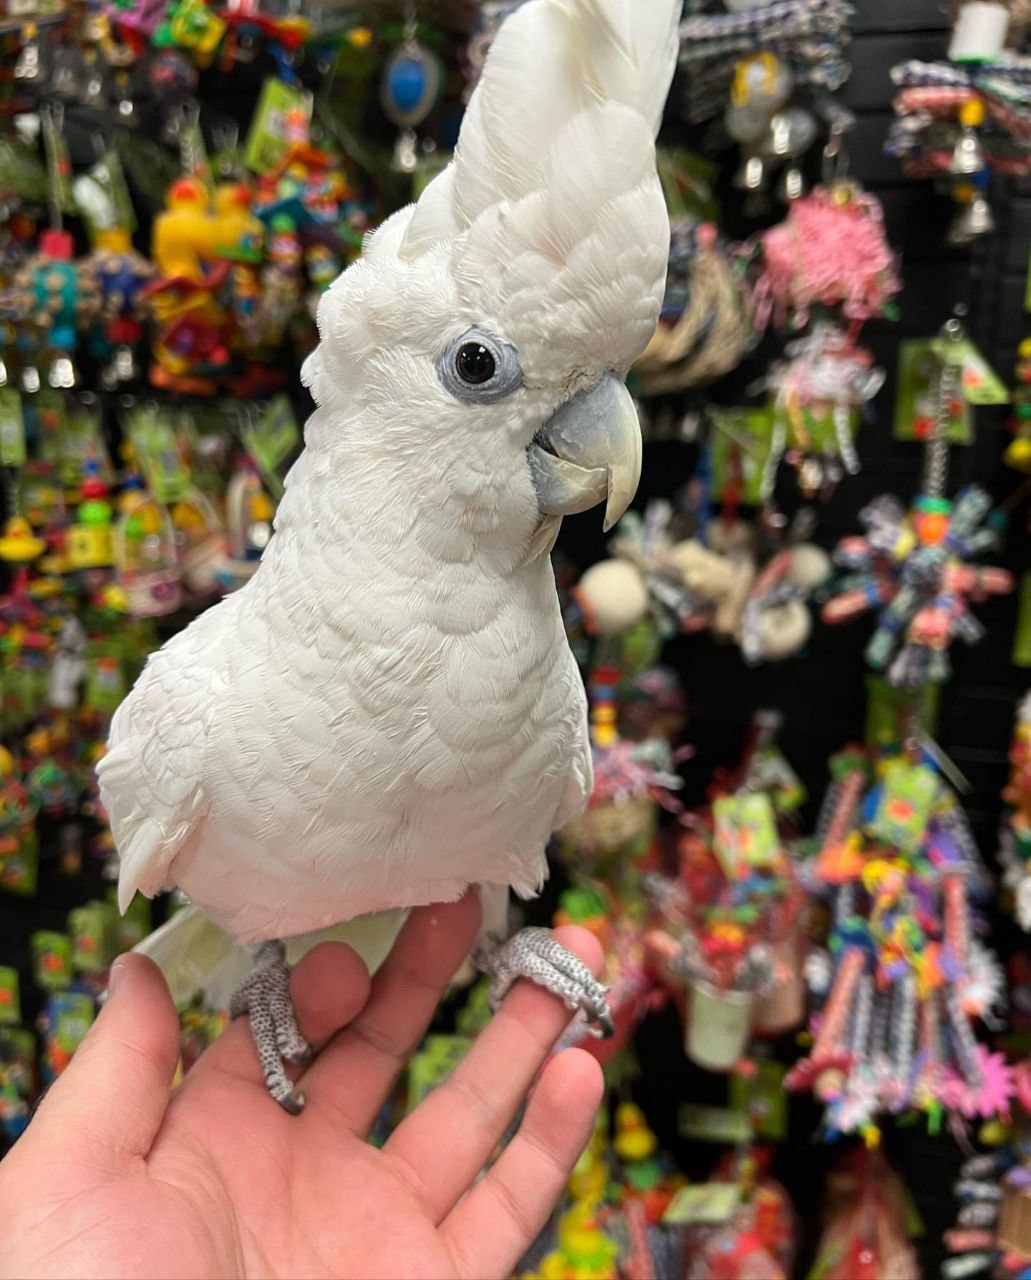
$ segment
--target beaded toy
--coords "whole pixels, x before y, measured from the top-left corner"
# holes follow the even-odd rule
[[[969,895],[983,890],[984,870],[958,799],[917,749],[910,753],[879,760],[871,774],[862,751],[848,751],[832,761],[833,784],[818,825],[811,880],[831,896],[833,977],[823,987],[825,1000],[815,1022],[812,1048],[786,1078],[791,1089],[811,1089],[826,1106],[825,1125],[829,1134],[860,1132],[876,1143],[878,1115],[913,1110],[924,1112],[933,1131],[946,1113],[964,1117],[1006,1115],[1015,1086],[1005,1059],[976,1041],[971,1025],[975,1019],[989,1020],[1004,991],[1004,977],[995,956],[976,937]]]
[[[941,363],[936,420],[926,450],[922,491],[909,512],[895,496],[885,495],[868,504],[860,514],[865,534],[844,539],[835,551],[835,560],[847,572],[821,613],[825,622],[840,623],[874,608],[879,622],[865,654],[872,669],[885,673],[890,684],[911,689],[946,680],[950,670],[947,650],[956,637],[971,645],[985,633],[970,609],[970,604],[1013,589],[1013,576],[1003,569],[980,567],[970,561],[998,542],[990,521],[991,500],[984,490],[970,485],[951,502],[945,496],[948,444],[945,434],[961,374],[946,350]],[[958,321],[949,321],[943,340],[946,344],[958,343],[963,333]]]

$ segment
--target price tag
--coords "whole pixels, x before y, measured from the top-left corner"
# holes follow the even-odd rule
[[[729,489],[739,488],[739,501],[747,505],[761,505],[765,497],[764,489],[767,461],[772,447],[773,413],[769,407],[713,409],[714,430],[710,438],[711,493],[715,500],[723,499]]]
[[[929,439],[935,430],[938,407],[938,392],[941,363],[932,340],[905,340],[899,344],[898,367],[898,386],[895,412],[894,435],[897,440],[909,441]],[[972,441],[972,417],[967,399],[957,395],[946,431],[946,438],[952,444],[969,445]],[[952,344],[959,347],[967,344]]]
[[[86,461],[96,462],[98,477],[109,486],[113,481],[113,473],[102,434],[99,406],[77,402],[70,405],[63,421],[61,441],[61,460],[59,472],[63,485],[74,489],[83,479]]]
[[[682,1187],[675,1195],[663,1216],[662,1221],[664,1225],[686,1226],[693,1225],[717,1225],[729,1221],[737,1210],[741,1200],[741,1189],[737,1184],[713,1182]]]
[[[1008,389],[988,363],[978,348],[969,339],[955,342],[938,338],[933,344],[934,355],[940,360],[959,366],[961,370],[961,389],[963,397],[970,405],[994,405],[1008,403],[1010,398]]]
[[[1026,668],[1031,666],[1031,571],[1024,571],[1021,582],[1017,624],[1015,630],[1012,660],[1015,666]]]
[[[788,1125],[788,1098],[784,1085],[785,1069],[783,1065],[772,1061],[760,1061],[756,1066],[756,1074],[749,1079],[736,1075],[730,1078],[729,1099],[732,1108],[751,1115],[754,1130],[757,1136],[772,1141],[781,1141],[786,1138]]]
[[[767,867],[776,862],[780,849],[772,804],[766,793],[752,792],[719,797],[713,805],[715,824],[714,849],[725,871],[731,876],[743,864],[753,867]]]
[[[21,1019],[19,980],[17,970],[9,966],[0,966],[0,1024],[10,1025],[19,1023]]]
[[[53,1019],[51,1036],[64,1053],[70,1055],[77,1049],[84,1039],[95,1018],[95,1011],[92,998],[88,995],[77,992],[62,992],[54,996],[50,1003],[48,1011]]]
[[[129,433],[140,466],[152,495],[159,503],[168,504],[184,500],[189,490],[189,476],[182,458],[172,423],[163,415],[151,409],[141,408],[132,415],[129,425]]]
[[[292,87],[277,78],[270,78],[265,81],[244,150],[244,163],[256,174],[266,174],[275,170],[286,154],[289,144],[289,117],[299,111],[310,122],[314,102],[310,93]]]
[[[299,443],[300,434],[292,406],[287,396],[279,395],[271,400],[264,412],[254,418],[243,428],[242,435],[244,445],[276,499],[283,497],[283,486],[279,469],[284,460],[290,456]]]
[[[0,387],[0,465],[18,469],[26,464],[26,448],[23,413],[20,395],[13,387]]]
[[[41,930],[31,934],[30,945],[34,962],[34,975],[38,986],[47,991],[59,991],[68,987],[72,979],[72,941],[69,935],[53,931]]]
[[[748,1115],[740,1110],[686,1103],[679,1110],[678,1129],[681,1136],[689,1139],[731,1145],[749,1141],[753,1131]]]
[[[918,764],[897,763],[887,768],[870,830],[876,838],[894,846],[904,853],[915,851],[926,832],[932,810],[940,791],[938,779],[929,767]]]

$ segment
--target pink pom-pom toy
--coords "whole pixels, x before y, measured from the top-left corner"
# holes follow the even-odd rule
[[[858,323],[883,313],[891,297],[901,289],[895,258],[885,236],[882,207],[874,196],[842,183],[831,187],[816,187],[809,196],[794,201],[785,220],[760,236],[764,267],[755,292],[760,323],[766,325],[772,313],[778,324],[791,317],[798,326],[805,324],[813,306],[840,307],[845,317]]]

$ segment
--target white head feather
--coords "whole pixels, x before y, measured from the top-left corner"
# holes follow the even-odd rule
[[[675,64],[680,0],[531,0],[508,19],[495,40],[465,117],[453,162],[427,189],[417,205],[394,215],[370,239],[364,259],[345,273],[325,295],[318,315],[323,344],[306,371],[314,396],[322,403],[361,391],[363,356],[385,341],[420,355],[437,355],[446,342],[474,325],[486,326],[517,350],[527,390],[546,390],[550,408],[606,370],[626,371],[654,331],[664,286],[669,234],[665,204],[655,171],[654,138]],[[535,430],[548,404],[533,403],[528,416]]]

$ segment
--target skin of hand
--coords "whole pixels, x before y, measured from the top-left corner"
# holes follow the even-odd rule
[[[371,1277],[482,1278],[508,1275],[547,1218],[589,1136],[604,1085],[594,1057],[576,1047],[562,1052],[537,1074],[570,1015],[555,997],[521,980],[453,1074],[400,1123],[381,1150],[365,1138],[475,936],[480,912],[475,894],[457,903],[414,910],[389,957],[371,982],[361,960],[346,945],[323,943],[296,965],[291,988],[302,1032],[318,1051],[300,1075],[308,1105],[298,1118],[285,1114],[266,1093],[245,1020],[232,1023],[175,1090],[171,1087],[178,1056],[178,1023],[165,982],[152,962],[130,953],[115,963],[109,999],[72,1062],[47,1094],[22,1138],[0,1165],[0,1277]],[[595,969],[602,959],[597,941],[583,929],[563,928],[556,935]],[[533,1086],[517,1133],[483,1178],[480,1173]]]

